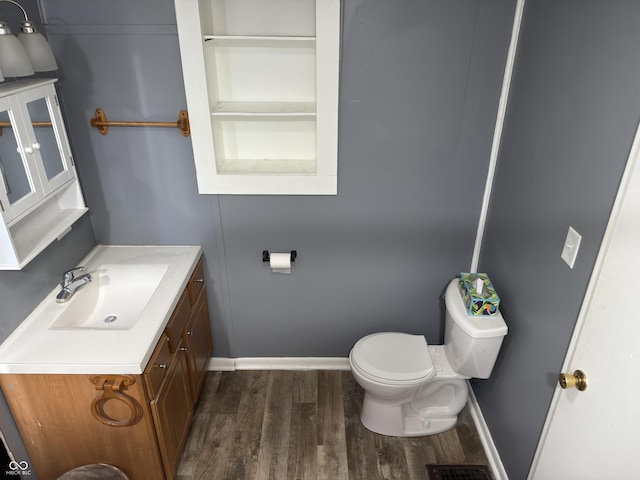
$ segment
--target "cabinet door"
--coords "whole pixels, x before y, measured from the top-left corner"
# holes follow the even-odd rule
[[[2,184],[0,188],[0,200],[3,219],[7,223],[35,205],[43,196],[33,156],[24,154],[22,147],[28,140],[21,119],[22,110],[14,105],[8,98],[0,98],[0,122],[11,125],[9,127],[3,126],[0,138],[0,176]]]
[[[32,154],[35,158],[35,162],[41,181],[46,196],[68,182],[74,175],[69,145],[55,91],[53,85],[46,85],[39,88],[23,92],[18,98],[24,102],[25,110],[25,126],[29,139],[28,144],[24,147],[28,154]]]
[[[173,479],[178,464],[189,427],[191,418],[193,412],[185,352],[179,349],[175,353],[163,383],[157,395],[150,403],[158,437],[158,441],[165,470],[165,478],[169,480]]]
[[[212,341],[210,327],[210,323],[207,300],[205,288],[200,293],[199,301],[194,309],[194,313],[185,331],[185,345],[187,349],[189,364],[189,371],[194,403],[197,401],[198,396],[206,375],[208,363],[212,352]]]

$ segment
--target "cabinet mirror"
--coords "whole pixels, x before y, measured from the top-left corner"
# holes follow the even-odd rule
[[[2,208],[13,210],[13,216],[34,205],[38,200],[36,187],[34,183],[34,177],[29,173],[33,171],[33,165],[29,165],[27,157],[21,155],[19,146],[18,129],[14,128],[15,116],[9,103],[6,99],[0,99],[0,125],[6,125],[1,127],[0,144],[0,170],[9,205]]]
[[[27,107],[30,118],[31,118],[37,145],[43,162],[47,179],[51,180],[66,169],[60,152],[59,143],[56,138],[51,115],[48,107],[46,98],[40,98],[27,102]]]

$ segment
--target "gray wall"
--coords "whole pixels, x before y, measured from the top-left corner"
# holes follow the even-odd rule
[[[640,16],[640,3],[625,1],[527,1],[494,189],[479,268],[489,272],[502,298],[501,309],[510,328],[498,363],[489,381],[474,380],[473,386],[510,478],[518,479],[526,477],[581,305],[640,116],[640,49],[640,34],[636,21]],[[574,269],[570,268],[559,258],[569,225],[582,234],[583,239]]]
[[[10,334],[56,285],[60,281],[62,272],[77,264],[95,246],[95,239],[89,215],[86,215],[74,225],[72,231],[60,240],[55,242],[45,250],[24,269],[20,271],[0,271],[0,342],[6,339]],[[0,392],[0,429],[17,461],[30,461],[3,395]],[[8,4],[0,4],[0,18],[8,24],[14,34],[19,33],[19,27],[23,17],[19,9]],[[30,21],[35,22],[40,31],[43,32],[36,0],[26,0],[19,3],[27,10]],[[8,465],[0,465],[0,473],[8,469]],[[14,80],[6,77],[7,82]]]
[[[86,215],[73,226],[73,230],[59,241],[55,242],[46,249],[24,269],[20,271],[0,271],[0,341],[5,340],[8,336],[28,315],[60,281],[62,272],[77,264],[96,245],[89,215]],[[4,397],[0,392],[0,429],[17,461],[30,460],[9,411]],[[0,465],[0,475],[8,466]]]
[[[424,333],[434,343],[441,338],[441,294],[446,283],[455,273],[469,269],[513,13],[513,0],[404,1],[400,2],[345,0],[343,16],[338,195],[334,197],[274,196],[198,196],[190,141],[175,131],[156,129],[112,129],[105,138],[87,124],[98,106],[113,120],[172,119],[186,106],[172,0],[111,1],[106,6],[74,0],[48,0],[48,35],[60,62],[61,93],[98,242],[105,243],[199,243],[205,247],[215,356],[346,356],[352,344],[362,335],[385,328]],[[296,249],[299,256],[291,276],[273,275],[260,259],[262,250],[282,251]]]

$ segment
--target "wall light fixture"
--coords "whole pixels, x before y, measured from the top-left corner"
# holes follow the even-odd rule
[[[17,38],[11,34],[10,29],[4,21],[0,21],[0,78],[7,77],[20,77],[32,75],[36,72],[43,72],[55,70],[58,68],[50,46],[42,34],[38,33],[34,24],[28,18],[26,10],[19,4],[13,0],[0,0],[0,2],[12,4],[20,8],[24,16],[24,20],[21,24],[21,31]]]

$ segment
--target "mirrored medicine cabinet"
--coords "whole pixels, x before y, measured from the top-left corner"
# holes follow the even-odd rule
[[[52,242],[66,233],[74,222],[78,220],[87,210],[80,188],[54,84],[57,79],[27,79],[0,85],[0,208],[3,222],[0,226],[0,270],[20,270]]]

